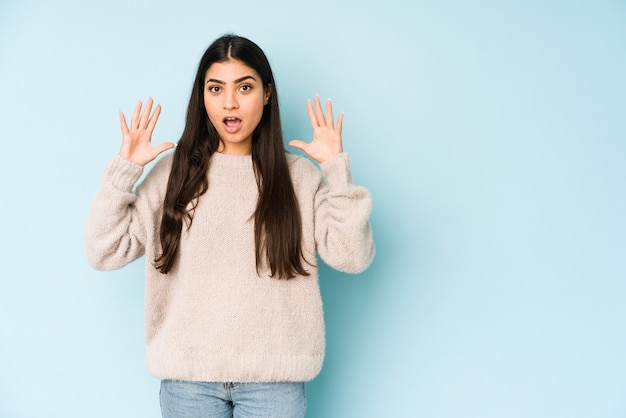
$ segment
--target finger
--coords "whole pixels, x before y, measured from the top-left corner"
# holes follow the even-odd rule
[[[159,116],[161,112],[161,106],[159,103],[156,107],[154,112],[148,121],[147,129],[151,132],[153,131],[158,120]]]
[[[315,112],[318,126],[322,126],[326,124],[325,123],[324,116],[319,97],[319,95],[315,95]]]
[[[341,136],[343,120],[344,118],[344,112],[341,112],[338,118],[335,130],[336,134],[337,133]]]
[[[317,120],[310,98],[307,101],[307,110],[312,127],[315,128],[319,126]]]
[[[120,109],[119,114],[121,128],[123,135],[127,135],[130,134],[126,119],[124,114]]]
[[[289,146],[299,149],[300,149],[306,152],[305,149],[306,147],[307,149],[308,145],[306,142],[299,140],[293,140],[289,142]]]
[[[334,128],[334,120],[332,110],[332,102],[330,98],[327,100],[326,107],[326,125],[329,129],[333,130]]]
[[[152,109],[153,102],[152,98],[149,98],[146,104],[145,110],[143,112],[141,116],[140,123],[139,127],[142,129],[146,129],[148,122]]]
[[[141,112],[142,104],[141,100],[139,100],[134,110],[133,115],[131,121],[131,125],[130,129],[136,129],[138,128],[140,112]]]
[[[176,144],[169,142],[164,143],[160,144],[156,147],[155,148],[158,154],[157,155],[162,153],[163,152],[173,148],[177,145]]]

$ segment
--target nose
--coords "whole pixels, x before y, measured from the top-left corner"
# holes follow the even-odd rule
[[[233,91],[227,91],[223,96],[224,99],[223,104],[223,108],[226,110],[233,110],[238,108],[238,103],[236,97],[236,93]]]

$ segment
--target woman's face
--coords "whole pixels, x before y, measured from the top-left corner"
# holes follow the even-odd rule
[[[230,154],[246,155],[251,153],[253,132],[261,120],[264,108],[270,97],[270,88],[264,90],[262,81],[258,73],[239,60],[232,59],[225,62],[212,64],[205,73],[204,102],[208,117],[220,136],[221,142],[219,152]]]

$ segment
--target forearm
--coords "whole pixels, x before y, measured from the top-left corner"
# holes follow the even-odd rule
[[[319,194],[316,210],[316,239],[317,251],[325,262],[338,270],[351,273],[357,273],[366,269],[370,264],[373,258],[375,250],[369,218],[372,205],[371,196],[367,190],[352,183],[348,156],[344,153],[321,165],[322,170],[327,180],[327,184]]]
[[[89,263],[95,268],[101,270],[108,270],[120,268],[144,254],[145,234],[145,229],[136,205],[137,196],[132,192],[132,188],[142,173],[142,167],[126,161],[117,155],[106,167],[102,180],[102,188],[95,196],[86,225],[85,236],[86,250]]]

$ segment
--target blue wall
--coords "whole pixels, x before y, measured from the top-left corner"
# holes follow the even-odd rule
[[[211,40],[230,30],[254,39],[268,53],[277,77],[287,139],[310,137],[304,101],[318,92],[346,112],[344,139],[356,182],[369,188],[374,198],[372,222],[379,252],[369,271],[354,277],[321,268],[328,336],[326,365],[318,378],[307,385],[310,417],[553,418],[626,417],[626,192],[626,3],[619,1],[457,1],[314,1],[167,2],[10,0],[0,3],[0,133],[2,264],[0,271],[0,417],[158,417],[158,382],[144,370],[142,261],[116,272],[100,273],[88,268],[83,249],[83,225],[103,168],[121,144],[117,111],[131,112],[136,101],[151,95],[164,106],[154,141],[176,140],[181,131],[191,83],[199,57]]]

